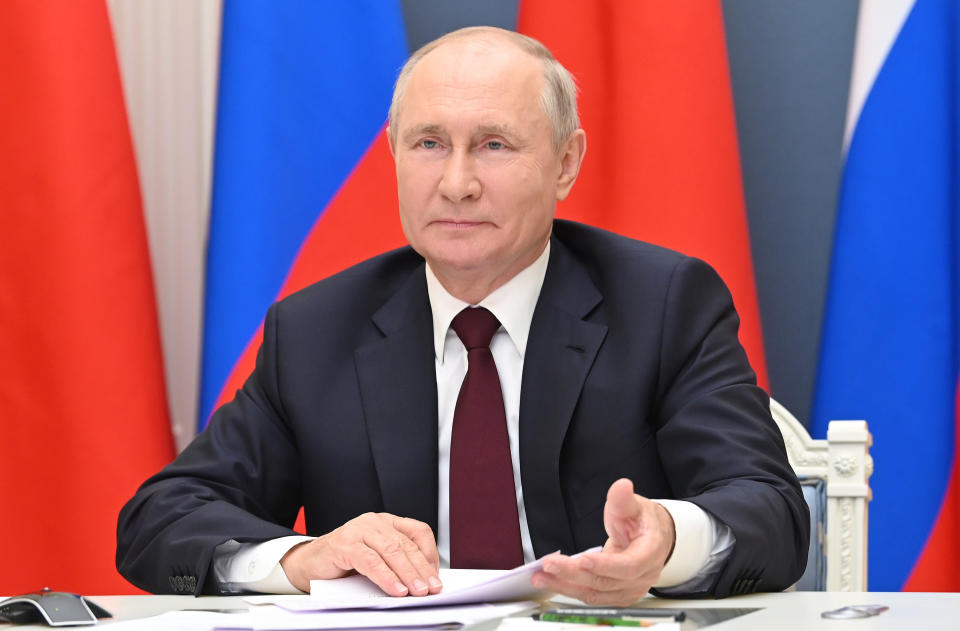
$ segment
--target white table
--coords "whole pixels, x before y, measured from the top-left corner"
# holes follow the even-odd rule
[[[646,600],[643,606],[658,606],[682,608],[716,607],[761,608],[760,610],[707,628],[712,631],[740,630],[747,631],[804,631],[824,629],[834,631],[872,631],[885,630],[920,631],[959,628],[960,624],[960,593],[946,593],[860,592],[856,593],[834,592],[795,592],[791,593],[760,594],[728,598],[721,600]],[[890,610],[872,618],[849,620],[835,620],[823,619],[820,614],[824,611],[857,604],[878,604],[890,606]]]
[[[806,631],[822,629],[834,631],[920,630],[957,628],[960,617],[960,593],[921,593],[877,592],[855,593],[829,592],[795,592],[734,597],[721,600],[675,600],[648,598],[641,603],[643,607],[698,608],[757,608],[761,610],[706,628],[718,631]],[[116,619],[133,619],[178,609],[226,609],[247,607],[240,597],[146,596],[91,596],[93,600],[113,613]],[[827,620],[820,617],[822,611],[857,604],[882,604],[890,606],[890,610],[874,618],[850,620]],[[31,625],[14,627],[0,624],[0,629],[51,629],[45,626]],[[96,627],[109,628],[110,620],[103,620]]]

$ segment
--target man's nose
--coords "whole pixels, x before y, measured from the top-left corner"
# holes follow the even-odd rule
[[[439,192],[446,198],[455,203],[470,199],[478,199],[481,192],[481,186],[475,171],[475,166],[471,157],[466,151],[453,151],[449,155],[444,166],[443,176],[439,185]]]

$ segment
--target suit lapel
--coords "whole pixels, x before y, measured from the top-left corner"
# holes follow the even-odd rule
[[[432,336],[432,322],[424,272],[421,265],[400,289],[371,319],[385,337],[355,351],[356,366],[369,438],[380,485],[385,511],[423,521],[437,531],[438,462],[437,457],[438,434],[436,382]]]
[[[525,356],[521,390],[520,417],[520,463],[524,502],[535,553],[538,557],[560,549],[567,553],[576,551],[561,488],[559,467],[561,450],[566,432],[586,378],[607,331],[607,326],[583,320],[601,302],[602,297],[582,266],[558,239],[554,238],[551,244],[550,262],[533,318]]]

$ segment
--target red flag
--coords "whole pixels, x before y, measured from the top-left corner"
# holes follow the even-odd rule
[[[719,272],[730,289],[742,321],[740,335],[761,386],[767,388],[767,375],[743,195],[733,106],[720,2],[683,1],[669,2],[634,2],[562,0],[522,0],[517,30],[543,42],[574,75],[580,89],[581,124],[587,133],[587,154],[580,177],[569,199],[559,205],[557,214],[677,250],[706,260]]]
[[[116,513],[138,484],[172,458],[174,452],[167,411],[153,287],[137,177],[110,26],[104,0],[57,2],[6,0],[0,6],[0,74],[4,83],[0,106],[0,364],[0,494],[3,502],[0,535],[4,548],[0,595],[49,588],[90,593],[127,593],[134,591],[114,568]]]

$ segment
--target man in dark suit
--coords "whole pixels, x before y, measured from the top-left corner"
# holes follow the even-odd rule
[[[169,466],[145,483],[120,514],[117,566],[132,582],[150,591],[205,592],[306,590],[310,580],[364,573],[391,595],[422,595],[442,590],[436,571],[441,564],[509,566],[554,552],[533,584],[599,604],[627,604],[654,587],[668,594],[719,595],[786,588],[802,574],[809,537],[807,510],[767,403],[737,339],[738,320],[728,291],[714,272],[699,260],[553,217],[556,203],[569,194],[587,145],[576,118],[575,88],[569,75],[538,42],[496,28],[463,29],[429,44],[412,56],[398,79],[388,132],[397,167],[401,222],[411,247],[382,255],[322,281],[274,305],[268,313],[256,369],[234,400],[217,411],[208,428]],[[310,537],[296,537],[290,528],[302,504]],[[602,550],[571,558],[572,553],[602,544]]]

